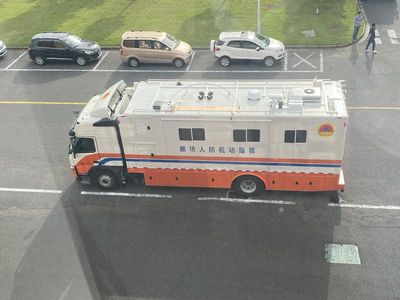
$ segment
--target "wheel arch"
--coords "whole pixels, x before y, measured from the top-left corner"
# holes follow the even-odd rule
[[[264,178],[259,174],[252,173],[248,172],[244,173],[238,174],[234,177],[233,178],[231,184],[231,188],[233,188],[236,181],[241,177],[246,176],[250,176],[258,178],[263,184],[264,185],[264,189],[267,190],[267,186],[266,179]]]

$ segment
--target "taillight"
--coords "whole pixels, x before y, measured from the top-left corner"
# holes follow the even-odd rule
[[[120,47],[120,52],[121,56],[123,54],[123,50],[121,45]]]
[[[215,51],[220,51],[221,49],[222,48],[215,47]]]
[[[28,51],[29,54],[32,50],[29,46]]]

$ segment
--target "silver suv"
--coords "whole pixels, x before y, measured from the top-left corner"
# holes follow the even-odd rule
[[[265,66],[269,67],[275,64],[279,60],[283,58],[285,54],[285,48],[283,43],[275,39],[269,38],[257,33],[249,31],[242,31],[240,32],[222,32],[217,41],[213,40],[210,43],[210,49],[214,54],[216,58],[220,61],[221,65],[225,67],[229,66],[232,60],[258,60],[263,61]]]

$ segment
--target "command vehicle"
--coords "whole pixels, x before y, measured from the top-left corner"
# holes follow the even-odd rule
[[[315,79],[311,80],[265,81],[141,81],[129,87],[121,80],[103,93],[93,97],[79,114],[69,133],[71,141],[69,156],[72,171],[79,182],[91,182],[105,189],[114,189],[125,183],[131,178],[139,179],[149,186],[174,186],[220,188],[232,188],[242,195],[253,196],[264,190],[311,191],[335,191],[345,189],[342,168],[343,153],[348,115],[345,103],[345,88],[341,81]]]

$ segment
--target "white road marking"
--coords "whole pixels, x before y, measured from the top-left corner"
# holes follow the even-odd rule
[[[58,300],[62,300],[66,299],[67,296],[72,285],[73,281],[74,280],[70,280],[69,284],[66,287],[60,296]]]
[[[187,66],[185,71],[188,72],[189,71],[193,61],[195,55],[195,51],[193,51],[191,59],[188,65]]]
[[[219,70],[191,70],[187,71],[183,70],[121,70],[99,69],[94,70],[92,69],[6,69],[0,69],[0,71],[15,72],[85,72],[114,73],[186,73],[184,72],[191,73],[320,73],[320,70],[289,70],[285,71],[281,70]]]
[[[286,51],[284,59],[284,71],[287,71],[287,62],[288,52]]]
[[[323,54],[321,50],[320,52],[320,72],[323,72],[323,65],[324,67],[323,60]]]
[[[29,189],[11,188],[0,188],[0,192],[18,192],[35,193],[47,193],[60,194],[63,192],[60,190],[55,190],[37,189]]]
[[[375,43],[378,45],[383,44],[381,39],[377,37],[375,39]]]
[[[396,33],[395,30],[391,29],[388,29],[387,32],[389,37],[392,44],[400,44],[400,42],[399,38],[398,38]]]
[[[108,192],[95,192],[85,191],[81,191],[81,194],[84,195],[106,196],[113,196],[132,197],[151,198],[172,198],[172,195],[154,194],[148,194],[132,193],[128,193]]]
[[[394,107],[386,106],[388,107],[372,106],[367,106],[353,107],[349,106],[351,107],[347,107],[347,110],[400,110],[400,107]]]
[[[96,70],[98,67],[103,61],[108,54],[109,52],[108,50],[103,56],[97,63],[93,69],[94,70]]]
[[[24,52],[15,59],[12,63],[7,66],[4,70],[7,70],[21,58],[26,52],[25,50]]]
[[[337,203],[329,203],[328,206],[331,207],[350,208],[372,209],[391,210],[400,210],[400,206],[387,206],[369,205],[353,204],[341,203],[343,204]]]
[[[270,200],[252,199],[233,198],[213,197],[198,197],[197,200],[202,201],[222,201],[227,202],[246,203],[255,203],[268,204],[287,205],[295,205],[295,202],[293,201]]]
[[[294,56],[295,56],[300,59],[300,61],[292,66],[294,68],[298,66],[299,65],[304,62],[305,63],[312,67],[312,68],[316,69],[317,67],[312,64],[308,61],[306,60],[308,59],[314,55],[316,53],[314,52],[313,52],[307,56],[308,57],[302,58],[301,56],[294,52],[292,52]]]

